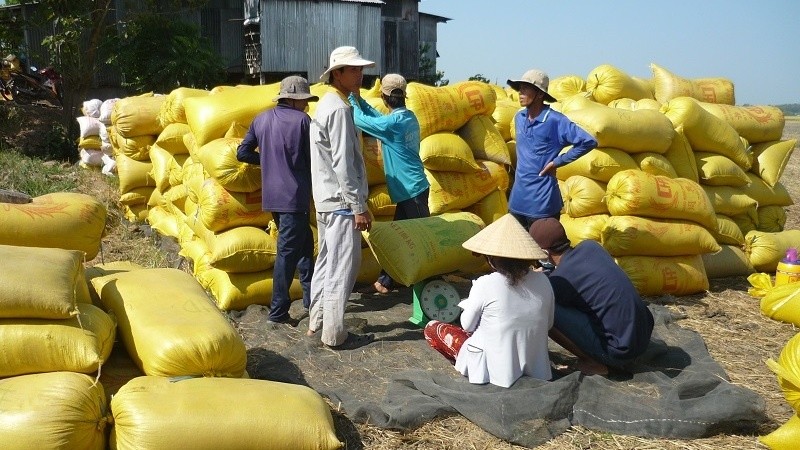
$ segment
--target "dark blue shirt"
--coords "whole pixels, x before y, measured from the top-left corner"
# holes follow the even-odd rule
[[[609,355],[622,359],[629,359],[639,355],[648,347],[654,323],[652,315],[627,275],[600,244],[592,240],[585,240],[563,254],[558,266],[550,273],[549,278],[555,294],[555,300],[558,304],[576,309],[588,315],[603,331]]]
[[[310,119],[306,113],[279,103],[277,106],[260,114],[254,119],[237,151],[237,160],[261,166],[262,188],[262,210],[274,212],[309,212],[311,197],[310,143],[309,133]],[[257,146],[260,152],[255,151]]]
[[[514,181],[509,200],[509,211],[530,218],[557,217],[563,206],[563,201],[555,174],[538,175],[549,162],[553,161],[556,167],[561,167],[577,159],[597,146],[597,140],[562,114],[546,106],[533,121],[527,118],[527,109],[523,109],[514,116],[514,123],[516,134],[516,147],[517,163],[514,176]],[[564,155],[558,155],[564,148],[573,145]]]

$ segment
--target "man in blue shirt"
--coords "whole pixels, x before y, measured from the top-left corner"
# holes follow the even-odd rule
[[[529,231],[531,236],[547,254],[555,267],[548,275],[555,295],[554,322],[549,334],[553,340],[578,358],[577,368],[586,375],[600,374],[607,375],[610,367],[622,369],[648,348],[654,324],[653,316],[641,298],[628,276],[600,244],[592,240],[584,240],[573,248],[561,223],[555,218],[544,218],[533,223]]]
[[[309,102],[319,99],[311,94],[308,81],[301,76],[290,76],[281,81],[279,94],[273,101],[279,102],[276,106],[258,115],[251,124],[245,137],[237,150],[237,160],[261,166],[262,188],[262,209],[271,212],[278,229],[277,253],[273,270],[273,287],[269,318],[271,324],[289,323],[296,326],[296,321],[289,316],[290,301],[289,290],[297,268],[303,291],[303,305],[308,310],[310,303],[310,285],[313,274],[313,235],[311,231],[309,216],[311,197],[310,143],[309,135],[310,119],[305,112]]]
[[[597,146],[595,138],[563,115],[544,103],[558,101],[547,93],[549,78],[544,72],[532,68],[519,79],[506,81],[511,87],[519,92],[519,102],[523,109],[515,115],[516,144],[517,162],[512,189],[509,200],[509,212],[517,218],[525,229],[529,229],[531,224],[536,220],[547,217],[559,218],[563,203],[556,177],[556,169],[577,159]],[[558,154],[566,147],[572,145],[570,149],[563,154]]]
[[[389,114],[383,115],[363,99],[352,94],[348,98],[353,107],[354,119],[357,127],[380,140],[382,144],[382,154],[388,192],[392,202],[397,204],[393,220],[413,219],[430,216],[428,201],[430,184],[425,175],[422,161],[419,155],[420,147],[420,126],[415,114],[405,107],[406,90],[407,86],[406,80],[400,74],[386,74],[381,81],[381,96],[384,103],[390,110]],[[387,293],[394,282],[385,271],[381,271],[379,278],[373,285],[378,293]]]

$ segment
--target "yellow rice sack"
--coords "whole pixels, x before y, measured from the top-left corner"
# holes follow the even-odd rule
[[[158,268],[118,273],[92,279],[92,283],[106,307],[116,315],[118,322],[118,333],[129,354],[145,374],[164,377],[179,376],[216,376],[239,377],[244,373],[246,362],[246,349],[244,343],[223,314],[215,307],[202,287],[191,275],[178,269]]]
[[[734,84],[728,79],[718,77],[714,78],[700,78],[688,79],[675,75],[666,69],[651,62],[650,67],[653,78],[655,99],[662,103],[666,103],[675,98],[684,96],[691,97],[704,102],[735,105]]]
[[[245,86],[228,89],[210,95],[186,98],[183,103],[186,117],[186,123],[190,126],[197,146],[201,147],[214,140],[223,137],[234,121],[248,128],[254,118],[260,113],[275,106],[272,100],[279,92],[279,82],[266,85],[256,86]]]
[[[770,359],[766,361],[767,365],[777,376],[779,385],[787,402],[797,413],[800,408],[800,357],[800,339],[797,334],[788,340],[781,352],[777,361]],[[783,306],[794,306],[796,310],[798,291],[798,285],[792,284],[779,286],[769,291],[768,296],[774,292],[782,299],[779,305],[773,305],[769,312],[776,306],[782,309]]]
[[[111,117],[112,122],[118,134],[123,137],[130,137],[144,135],[158,135],[164,129],[158,119],[162,104],[167,100],[165,96],[155,96],[151,94],[149,95],[129,97],[123,98],[115,102],[112,112]]]
[[[494,121],[494,125],[504,140],[508,141],[512,139],[512,130],[515,126],[514,118],[521,107],[518,102],[507,98],[501,99],[499,96],[494,110],[492,113],[492,117]]]
[[[134,160],[147,162],[149,159],[149,152],[151,147],[155,142],[158,136],[154,135],[137,135],[139,136],[125,137],[119,137],[117,140],[118,146],[115,147],[115,156],[118,157],[124,155]]]
[[[675,128],[676,133],[669,148],[663,155],[671,164],[675,171],[678,177],[685,178],[696,183],[699,183],[699,174],[697,168],[693,149],[690,144],[683,131],[683,126],[679,126]]]
[[[775,320],[800,326],[800,283],[788,283],[783,285],[772,286],[765,292],[760,301],[760,310],[765,316]],[[795,393],[797,400],[793,407],[800,407],[800,391]]]
[[[227,189],[215,178],[207,178],[202,183],[199,190],[196,194],[198,210],[196,216],[202,223],[205,228],[214,232],[219,232],[242,226],[266,227],[272,219],[272,213],[262,210],[262,192],[260,188],[250,192],[234,192]]]
[[[169,450],[184,448],[203,450],[221,449],[308,450],[330,450],[342,448],[343,444],[338,440],[329,407],[318,393],[306,386],[254,379],[195,378],[176,381],[163,378],[146,376],[134,379],[121,388],[111,402],[115,422],[110,437],[110,449],[130,449]]]
[[[729,216],[737,225],[743,234],[745,235],[751,231],[757,230],[757,209],[754,205],[746,214],[735,215]]]
[[[78,147],[83,149],[87,149],[100,150],[102,143],[101,139],[99,135],[92,136],[87,136],[79,139],[78,143]]]
[[[457,172],[472,173],[481,171],[484,168],[478,164],[473,153],[473,150],[464,138],[453,132],[437,132],[423,139],[420,143],[420,157],[425,168],[432,171],[450,171]]]
[[[750,182],[748,185],[741,188],[742,192],[756,201],[759,207],[768,206],[789,206],[795,204],[787,189],[780,181],[771,186],[757,175],[751,172],[747,172],[746,174]]]
[[[128,206],[139,205],[150,206],[146,205],[153,194],[155,188],[153,187],[144,186],[134,188],[120,195],[118,202],[122,205]]]
[[[383,163],[382,148],[381,142],[376,138],[362,134],[362,154],[364,158],[368,185],[371,186],[378,184],[385,184],[386,180]]]
[[[768,232],[779,232],[784,231],[787,218],[785,208],[778,206],[764,206],[757,209],[758,217],[758,224],[756,229],[759,231]]]
[[[191,132],[190,128],[187,124],[174,122],[166,125],[163,131],[156,138],[155,143],[165,150],[175,155],[184,154],[188,154],[189,151],[184,140],[184,135]]]
[[[198,151],[198,160],[209,175],[214,178],[226,189],[233,192],[252,192],[261,188],[261,173],[260,166],[244,163],[237,160],[236,156],[238,147],[242,140],[238,138],[220,138],[211,141],[202,146]]]
[[[752,274],[755,270],[750,263],[747,257],[739,246],[729,245],[722,245],[720,251],[715,253],[706,253],[701,255],[706,274],[709,279],[744,276]]]
[[[100,450],[106,449],[106,428],[111,421],[103,386],[95,382],[92,377],[82,374],[65,371],[18,376],[0,380],[0,391],[4,393],[0,398],[0,417],[0,441],[5,449],[11,450],[34,449],[67,449]]]
[[[647,173],[674,178],[678,177],[677,173],[668,159],[664,156],[660,154],[651,152],[644,152],[631,155],[635,162],[639,165],[640,169]]]
[[[617,173],[607,184],[606,202],[611,215],[631,215],[656,218],[689,220],[697,223],[709,229],[713,229],[717,226],[714,209],[706,193],[700,185],[689,180],[681,178],[670,178],[648,174],[639,170],[628,170]]]
[[[757,220],[756,211],[757,201],[746,194],[742,189],[729,186],[713,186],[703,185],[702,188],[706,193],[711,203],[713,208],[717,213],[729,216],[736,216],[745,214],[750,216],[755,223]]]
[[[651,110],[660,111],[662,104],[655,100],[648,98],[643,98],[638,100],[634,100],[629,98],[620,98],[609,103],[608,106],[615,108],[633,110],[649,109]]]
[[[620,69],[608,64],[604,64],[594,68],[587,76],[586,90],[591,94],[594,100],[604,105],[609,103],[614,100],[621,98],[631,98],[635,100],[646,98],[652,99],[654,96],[647,81],[630,76]]]
[[[778,140],[782,137],[785,121],[783,112],[779,107],[763,105],[759,106],[755,105],[738,106],[703,102],[698,102],[701,107],[715,116],[726,121],[736,130],[738,134],[752,144]]]
[[[504,166],[490,161],[480,161],[479,164],[483,166],[483,170],[475,173],[447,172],[424,171],[430,184],[429,208],[431,214],[435,215],[452,210],[460,210],[473,204],[493,191],[499,189],[506,192],[509,184],[509,176]]]
[[[98,277],[121,272],[141,269],[144,267],[131,261],[115,261],[106,263],[96,264],[85,269],[85,277],[91,298],[91,303],[96,306],[102,308],[104,307],[97,292],[91,282],[92,279]]]
[[[588,216],[573,218],[566,214],[562,214],[559,219],[564,227],[568,238],[573,247],[584,240],[593,240],[601,243],[601,232],[610,218],[609,214],[597,214]]]
[[[606,191],[606,184],[580,175],[575,175],[568,178],[564,183],[564,190],[562,194],[564,205],[564,212],[574,218],[598,214],[608,214],[608,209],[604,199]]]
[[[220,232],[212,232],[199,224],[195,224],[192,228],[198,238],[204,242],[208,250],[208,264],[215,268],[228,272],[258,272],[273,268],[277,252],[277,240],[263,229],[250,226],[239,226]]]
[[[512,163],[511,162],[511,166],[515,168],[517,164],[516,144],[516,140],[511,140],[506,143]]]
[[[759,442],[773,450],[795,450],[798,441],[800,443],[800,417],[796,414],[791,416],[789,420],[779,427],[767,435],[758,437]]]
[[[743,247],[744,243],[744,236],[738,225],[728,216],[718,213],[716,216],[718,226],[715,230],[710,230],[718,243],[724,245],[729,245]]]
[[[0,377],[16,376],[30,373],[64,371],[84,373],[92,373],[97,371],[108,357],[114,342],[116,325],[114,319],[101,309],[90,304],[82,304],[77,315],[67,319],[40,319],[24,318],[0,319],[0,340],[3,344],[3,352],[0,352]]]
[[[485,225],[479,216],[466,212],[458,212],[429,217],[390,222],[375,222],[368,233],[363,233],[373,253],[383,269],[396,281],[406,286],[422,281],[430,277],[481,265],[484,258],[474,256],[460,245],[479,231]]]
[[[149,175],[155,182],[155,186],[160,192],[164,192],[172,185],[171,180],[178,177],[174,173],[181,170],[184,163],[189,156],[188,154],[173,154],[162,148],[158,144],[154,144],[151,148],[150,153],[150,160],[153,164]]]
[[[753,153],[754,159],[753,165],[751,171],[759,175],[768,185],[773,186],[778,183],[793,152],[797,139],[787,139],[756,144],[751,147]]]
[[[574,95],[587,93],[587,85],[586,80],[582,77],[574,74],[561,76],[551,79],[548,88],[548,93],[559,101],[570,97]]]
[[[391,199],[388,193],[388,187],[384,184],[382,185],[377,185],[370,188],[368,193],[367,204],[369,210],[375,216],[394,216],[396,208],[396,204],[392,203]]]
[[[624,256],[616,258],[617,263],[627,274],[641,296],[655,296],[667,294],[678,296],[692,294],[708,290],[709,284],[702,259],[700,255],[674,256],[669,257],[653,256]]]
[[[163,236],[178,238],[180,233],[180,227],[179,218],[168,212],[161,206],[150,207],[148,213],[147,222],[150,224],[151,228]]]
[[[672,256],[693,255],[718,252],[720,248],[712,235],[703,227],[695,223],[687,221],[660,219],[651,219],[634,216],[612,216],[607,222],[601,233],[601,243],[612,256]]]
[[[208,266],[201,265],[197,270],[196,276],[201,285],[211,293],[215,300],[217,308],[223,311],[242,310],[253,304],[270,305],[272,296],[273,276],[271,270],[242,273],[227,272]],[[295,278],[289,288],[289,295],[291,300],[302,299],[303,293],[299,280]]]
[[[65,319],[77,314],[77,303],[90,303],[89,292],[87,287],[82,263],[84,254],[80,251],[51,248],[41,248],[20,246],[0,245],[0,261],[3,261],[3,269],[0,273],[0,317],[7,318]]]
[[[483,114],[490,114],[494,111],[496,103],[496,93],[490,85],[479,81],[463,81],[452,85],[437,87],[433,87],[414,82],[408,84],[407,91],[407,108],[416,114],[420,124],[421,139],[439,131],[455,131],[464,125],[473,116]]]
[[[506,194],[499,189],[492,192],[474,204],[464,209],[464,211],[472,213],[480,217],[484,224],[488,225],[508,213],[508,203]]]
[[[374,255],[368,246],[361,249],[361,264],[356,279],[356,283],[370,284],[374,283],[379,276],[382,269]]]
[[[673,124],[661,112],[647,109],[637,110],[627,110],[612,108],[579,96],[575,96],[569,99],[569,110],[563,113],[597,139],[599,147],[608,147],[617,148],[630,153],[647,152],[664,153],[669,147],[675,134]]]
[[[614,175],[622,171],[634,169],[638,169],[638,165],[629,154],[619,149],[608,147],[594,148],[576,160],[558,168],[556,172],[556,177],[560,180],[565,181],[573,176],[583,176],[606,184]],[[570,146],[562,150],[562,154],[568,151]]]
[[[79,193],[58,192],[34,197],[30,203],[22,204],[0,203],[0,244],[31,247],[58,248],[83,251],[87,260],[91,260],[98,254],[105,227],[107,215],[106,207],[92,196]]]
[[[748,152],[746,146],[734,128],[724,120],[716,117],[702,108],[697,100],[687,97],[679,97],[669,101],[662,106],[661,112],[672,122],[675,127],[682,126],[685,135],[694,150],[716,153],[728,157],[745,170],[749,170],[753,161],[753,155]]]
[[[696,151],[695,157],[701,184],[715,186],[725,186],[742,187],[747,185],[750,181],[744,170],[740,167],[731,159],[719,154]]]
[[[475,159],[492,161],[501,164],[510,165],[511,161],[505,141],[495,127],[490,115],[484,114],[479,114],[472,117],[461,127],[456,130],[456,134],[462,137],[471,149]]]
[[[774,272],[779,261],[785,256],[786,250],[790,247],[800,247],[800,230],[784,230],[786,231],[772,233],[768,232],[754,231],[748,232],[745,236],[745,252],[754,268],[758,271],[765,272]]]
[[[211,94],[207,90],[184,87],[180,87],[172,90],[166,97],[159,112],[159,121],[165,129],[169,127],[169,125],[177,123],[186,124],[187,122],[184,104],[185,99],[192,97],[203,97]]]
[[[117,155],[116,159],[117,167],[117,173],[119,181],[119,193],[123,194],[136,188],[145,187],[155,187],[156,183],[150,174],[153,164],[149,159],[141,161],[135,160],[124,155]]]

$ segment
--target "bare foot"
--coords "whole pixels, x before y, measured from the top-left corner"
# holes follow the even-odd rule
[[[380,293],[381,294],[385,294],[389,293],[389,289],[384,286],[378,281],[376,281],[373,286],[376,292]]]
[[[607,376],[609,372],[608,366],[593,360],[589,360],[581,359],[576,363],[576,368],[583,374],[588,376],[592,375],[596,375]]]
[[[313,337],[315,336],[317,332],[309,329],[308,331],[307,329],[306,336],[309,337]]]

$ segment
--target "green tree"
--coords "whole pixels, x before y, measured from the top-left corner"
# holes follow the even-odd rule
[[[433,86],[445,86],[449,84],[449,80],[444,79],[444,72],[435,70],[435,61],[429,57],[430,51],[430,44],[426,43],[420,45],[419,50],[420,56],[419,61],[419,82]]]
[[[468,78],[469,81],[480,81],[489,84],[491,83],[489,79],[485,77],[481,74],[477,74]]]
[[[199,28],[193,24],[174,20],[166,15],[154,14],[145,14],[137,17],[124,25],[124,30],[120,36],[118,50],[108,61],[119,67],[124,78],[124,85],[139,92],[150,91],[166,93],[178,87],[196,87],[209,89],[225,80],[225,68],[221,57],[212,50],[210,40],[201,37]]]

